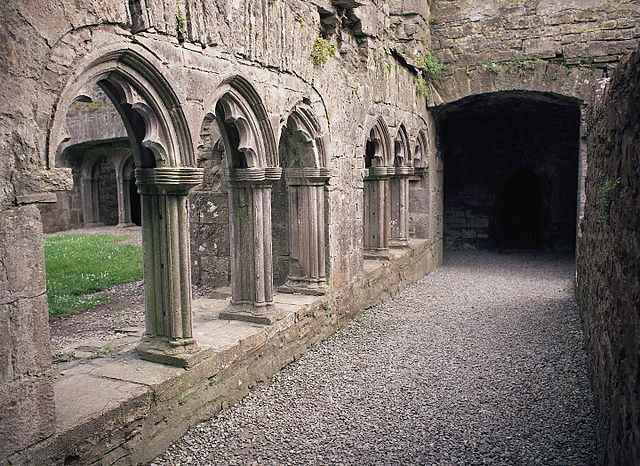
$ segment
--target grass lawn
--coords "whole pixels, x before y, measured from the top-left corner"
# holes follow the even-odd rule
[[[79,234],[68,234],[57,236],[47,237],[44,242],[47,290],[50,317],[60,316],[74,313],[106,303],[107,298],[83,296],[116,285],[141,279],[143,275],[141,247],[115,243],[128,238],[124,236]]]

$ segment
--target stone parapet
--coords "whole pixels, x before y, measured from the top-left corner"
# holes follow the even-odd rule
[[[194,299],[194,335],[203,349],[202,358],[189,369],[167,366],[139,359],[130,351],[117,358],[85,361],[64,371],[55,381],[55,400],[57,415],[57,427],[50,437],[8,458],[9,464],[22,464],[28,459],[33,464],[59,465],[73,461],[83,465],[98,462],[113,464],[143,464],[149,462],[196,423],[213,416],[223,408],[243,398],[256,384],[265,382],[279,370],[299,357],[310,347],[325,339],[367,308],[392,296],[414,281],[442,264],[442,244],[421,240],[410,240],[410,249],[393,251],[388,262],[366,261],[364,276],[331,295],[320,297],[284,294],[276,294],[273,300],[280,313],[279,319],[269,326],[218,319],[230,301],[223,299]]]

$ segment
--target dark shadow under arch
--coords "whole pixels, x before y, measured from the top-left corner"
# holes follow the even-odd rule
[[[541,245],[541,204],[540,181],[538,177],[532,170],[520,169],[510,175],[505,181],[502,196],[502,238],[505,249],[539,249]]]

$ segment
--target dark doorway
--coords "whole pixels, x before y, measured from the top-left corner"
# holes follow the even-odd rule
[[[93,176],[94,178],[94,207],[99,213],[99,221],[105,225],[111,226],[118,224],[118,212],[117,189],[115,169],[112,161],[103,155],[95,164]]]
[[[137,186],[135,183],[135,178],[132,172],[130,176],[129,191],[129,197],[131,218],[131,222],[138,226],[141,226],[141,205],[140,196],[138,193]]]
[[[540,190],[539,178],[530,170],[522,169],[515,172],[506,180],[503,192],[502,223],[502,233],[505,249],[539,249],[541,244],[541,230],[540,215],[541,211]]]
[[[580,102],[573,98],[538,92],[498,92],[473,96],[439,107],[435,111],[441,153],[444,166],[444,240],[446,248],[495,249],[538,249],[558,251],[571,251],[575,245],[580,124]]]

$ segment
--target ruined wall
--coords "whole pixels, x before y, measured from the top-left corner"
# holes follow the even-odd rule
[[[375,1],[371,2],[278,0],[197,2],[166,0],[109,0],[104,2],[55,0],[28,2],[16,0],[0,4],[0,35],[5,46],[0,56],[0,154],[0,264],[0,323],[1,385],[0,458],[52,434],[54,418],[46,301],[41,242],[42,225],[35,204],[56,202],[56,192],[72,190],[72,172],[56,154],[61,133],[67,143],[73,143],[74,115],[62,131],[56,125],[67,113],[66,91],[97,59],[118,50],[132,50],[156,68],[162,87],[171,89],[186,119],[189,142],[206,172],[205,181],[190,197],[194,280],[216,287],[228,283],[228,202],[225,184],[225,166],[219,154],[207,154],[198,150],[208,144],[203,125],[217,98],[216,90],[236,74],[248,79],[261,99],[276,142],[288,115],[296,105],[303,105],[317,118],[326,144],[328,166],[333,172],[327,191],[328,234],[330,279],[339,312],[357,295],[363,272],[362,234],[364,146],[371,126],[379,115],[386,119],[392,138],[402,123],[407,129],[412,146],[419,130],[433,131],[432,120],[414,86],[416,70],[405,62],[422,54],[429,36],[427,3],[422,1]],[[311,54],[318,36],[337,47],[324,64],[314,63]],[[431,227],[433,256],[441,260],[439,231]],[[435,138],[430,137],[430,157],[435,155]],[[103,107],[92,110],[94,116],[102,115]],[[89,106],[91,102],[77,101],[72,105]]]
[[[640,314],[640,172],[640,52],[635,52],[626,63],[617,70],[598,104],[591,111],[588,127],[588,145],[589,163],[587,175],[585,217],[580,227],[583,233],[579,243],[577,262],[577,293],[580,304],[603,445],[602,464],[640,464],[640,408],[638,401],[640,390]]]
[[[634,0],[573,0],[565,1],[543,0],[520,0],[508,2],[497,0],[441,0],[434,3],[429,21],[432,28],[432,50],[449,67],[437,88],[433,100],[435,104],[452,101],[468,95],[503,90],[525,89],[555,92],[561,94],[587,98],[597,80],[609,74],[623,56],[635,48],[640,34],[640,10]]]

